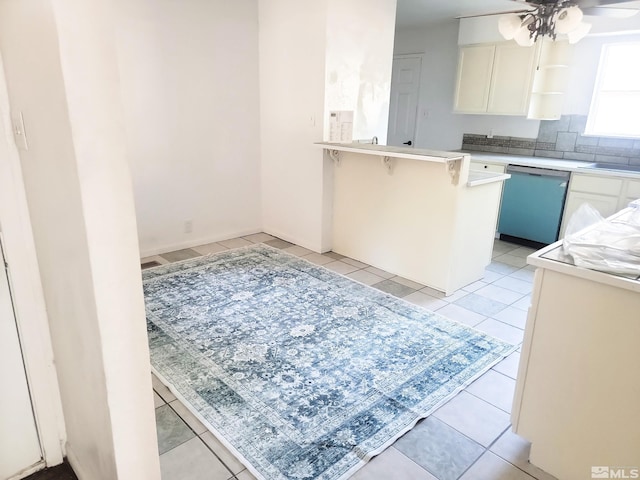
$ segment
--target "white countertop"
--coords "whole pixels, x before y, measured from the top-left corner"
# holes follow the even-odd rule
[[[394,158],[399,158],[448,164],[451,168],[454,162],[459,162],[470,158],[469,153],[459,152],[452,152],[400,147],[361,143],[352,143],[348,144],[325,142],[319,142],[314,144],[332,152],[346,152]],[[498,173],[494,172],[475,171],[470,170],[466,182],[467,187],[473,187],[481,185],[504,181],[510,178],[509,174]]]
[[[616,287],[634,291],[640,293],[640,276],[630,275],[620,275],[583,268],[575,266],[572,257],[564,253],[562,246],[564,240],[560,240],[534,253],[527,257],[527,263],[538,267],[552,270],[569,275]],[[629,216],[633,212],[633,208],[627,208],[611,216],[608,220],[624,220],[625,216]]]
[[[412,148],[410,147],[397,147],[373,144],[359,143],[352,143],[348,144],[325,142],[319,142],[315,144],[328,150],[340,151],[372,155],[387,156],[397,158],[403,158],[441,163],[446,163],[454,161],[461,160],[470,154],[462,152],[451,152]]]
[[[473,187],[477,186],[496,182],[500,181],[504,181],[512,177],[510,174],[503,174],[494,172],[477,171],[473,170],[469,172],[469,177],[467,183],[467,187]]]
[[[491,163],[506,165],[518,165],[557,170],[568,171],[582,174],[600,176],[610,176],[632,178],[640,178],[640,172],[634,172],[617,170],[613,170],[598,168],[585,168],[596,162],[589,162],[541,157],[500,154],[496,154],[484,152],[477,152],[467,151],[471,156],[471,161]]]

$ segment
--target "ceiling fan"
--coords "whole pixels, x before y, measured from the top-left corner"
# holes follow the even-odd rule
[[[499,23],[499,31],[505,39],[513,39],[521,46],[532,46],[538,38],[547,36],[555,40],[558,34],[566,34],[570,43],[575,43],[586,36],[591,28],[591,24],[583,21],[584,16],[589,15],[594,16],[627,17],[637,14],[640,9],[640,2],[636,1],[622,2],[618,0],[513,0],[527,7],[521,11],[511,13],[501,16]]]

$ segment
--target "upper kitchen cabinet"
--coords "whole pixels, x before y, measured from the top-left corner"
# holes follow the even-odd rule
[[[537,57],[538,46],[521,47],[511,41],[489,44],[460,46],[456,91],[453,110],[457,113],[489,114],[502,115],[527,115]]]
[[[495,45],[475,45],[460,48],[458,67],[457,82],[454,105],[454,111],[461,113],[486,113],[488,104],[489,95],[495,52]]]

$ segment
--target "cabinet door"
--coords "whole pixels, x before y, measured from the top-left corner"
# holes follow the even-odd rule
[[[536,46],[523,47],[510,43],[496,45],[495,50],[494,63],[487,110],[488,113],[510,115],[527,115],[534,71]]]
[[[454,111],[461,113],[486,113],[487,109],[494,58],[495,45],[475,45],[460,48],[456,92],[454,102]]]
[[[565,207],[563,218],[563,225],[561,231],[561,237],[563,237],[567,226],[574,212],[584,203],[588,203],[598,211],[605,218],[615,213],[618,209],[618,197],[596,194],[571,191],[568,196]]]
[[[640,198],[640,181],[636,180],[628,180],[627,184],[626,197],[626,203],[633,201]]]

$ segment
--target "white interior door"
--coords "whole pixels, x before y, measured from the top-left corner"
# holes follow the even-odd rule
[[[422,59],[418,56],[394,56],[392,75],[389,122],[387,144],[394,146],[413,146],[415,142],[415,137]]]
[[[0,380],[1,384],[0,395],[0,480],[4,480],[13,477],[41,461],[42,455],[31,402],[16,323],[5,265],[4,258],[0,253]]]

